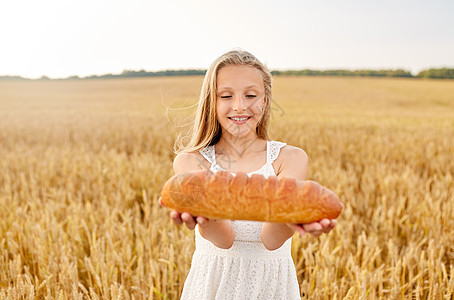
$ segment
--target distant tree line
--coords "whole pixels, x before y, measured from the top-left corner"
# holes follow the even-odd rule
[[[203,75],[206,73],[206,70],[190,69],[184,70],[169,70],[153,72],[143,70],[137,71],[129,70],[125,70],[120,74],[112,74],[96,75],[80,78],[82,79],[105,78],[115,78],[138,77],[153,77],[180,76]],[[72,77],[69,77],[69,79],[78,79],[77,75]]]
[[[6,76],[0,76],[0,80],[29,80],[29,79],[19,76],[12,76],[8,75]]]
[[[442,68],[440,69],[432,69],[424,70],[418,73],[417,77],[428,78],[446,78],[453,79],[454,77],[454,69]]]
[[[397,77],[420,78],[429,78],[450,79],[454,79],[454,69],[444,68],[437,69],[429,69],[419,72],[416,76],[411,74],[410,72],[402,69],[390,70],[342,70],[344,69],[336,70],[312,70],[308,69],[302,70],[275,71],[271,71],[273,75],[282,75],[305,76],[357,76],[361,77],[365,76],[374,77]]]
[[[439,68],[437,69],[429,69],[419,72],[416,76],[405,70],[401,69],[391,70],[393,69],[383,70],[347,70],[343,69],[333,70],[314,70],[308,69],[300,70],[272,71],[272,74],[277,76],[281,75],[294,76],[341,76],[370,77],[395,77],[418,78],[454,79],[454,69],[446,68]],[[88,77],[71,76],[63,79],[90,79],[123,78],[136,77],[179,76],[202,75],[206,74],[206,70],[196,69],[188,69],[186,70],[170,70],[151,72],[143,70],[137,71],[129,70],[125,70],[120,74],[109,74],[86,76]],[[29,79],[18,76],[0,76],[0,80],[29,80]],[[49,80],[47,76],[43,76],[38,80]]]
[[[58,80],[90,79],[124,78],[135,77],[155,77],[162,76],[160,77],[171,76],[182,76],[201,75],[205,75],[206,70],[198,69],[187,69],[185,70],[168,70],[153,72],[143,70],[137,71],[129,70],[125,70],[120,74],[109,74],[86,76],[87,77],[72,76]],[[30,79],[19,76],[0,76],[0,80],[30,80]],[[37,80],[49,80],[48,76],[43,76]]]
[[[346,70],[342,69],[334,70],[314,70],[306,69],[304,70],[300,70],[278,71],[272,71],[272,75],[283,75],[306,76],[356,76],[363,77],[367,76],[378,77],[415,77],[409,72],[401,69],[393,70]]]

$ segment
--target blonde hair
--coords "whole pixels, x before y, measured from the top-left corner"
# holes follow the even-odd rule
[[[183,139],[188,137],[180,134],[175,141],[174,150],[175,154],[186,152],[195,152],[209,145],[214,145],[219,141],[222,131],[216,116],[216,109],[217,93],[216,89],[217,83],[217,74],[221,68],[231,65],[245,65],[253,67],[260,71],[263,79],[265,90],[265,103],[264,112],[262,117],[256,128],[256,132],[259,138],[266,140],[270,140],[268,133],[268,127],[270,119],[271,91],[271,74],[267,67],[263,64],[254,56],[247,51],[239,50],[232,50],[218,57],[211,65],[207,71],[204,79],[198,104],[194,123],[188,144],[183,146]]]

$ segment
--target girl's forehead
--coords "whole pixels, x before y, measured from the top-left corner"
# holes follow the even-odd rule
[[[255,73],[260,74],[260,73],[259,69],[253,66],[249,65],[238,65],[232,64],[234,65],[230,65],[224,66],[218,70],[218,75],[221,73],[233,72],[246,73]]]
[[[247,87],[255,85],[262,88],[264,87],[264,81],[263,77],[261,73],[257,68],[247,65],[230,65],[222,68],[218,71],[217,78],[217,87],[220,88],[238,86]]]

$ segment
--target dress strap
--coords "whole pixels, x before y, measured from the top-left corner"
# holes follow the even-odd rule
[[[282,142],[276,141],[267,141],[267,162],[268,164],[272,164],[277,158],[280,152],[280,149],[287,144]],[[213,165],[216,165],[216,163],[214,145],[209,145],[198,151]]]
[[[271,164],[272,163],[276,160],[279,154],[281,148],[287,144],[282,142],[276,141],[268,141],[267,150],[267,163]]]
[[[215,163],[215,157],[214,148],[212,144],[211,146],[207,146],[200,150],[199,151],[213,166]]]

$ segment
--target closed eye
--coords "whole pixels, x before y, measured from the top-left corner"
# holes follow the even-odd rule
[[[254,98],[258,96],[255,95],[246,95],[247,98]]]
[[[230,98],[233,96],[222,96],[219,98],[226,99]]]

